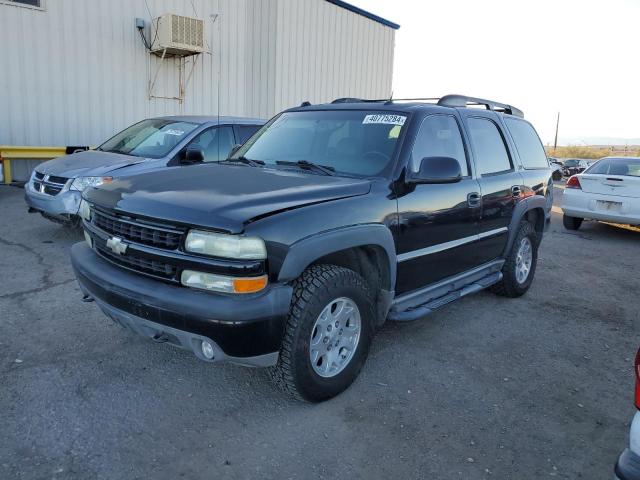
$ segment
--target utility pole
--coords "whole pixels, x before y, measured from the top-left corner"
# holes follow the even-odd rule
[[[560,112],[558,112],[557,117],[556,129],[555,133],[554,146],[554,156],[556,153],[557,144],[558,138],[558,134],[559,124]]]

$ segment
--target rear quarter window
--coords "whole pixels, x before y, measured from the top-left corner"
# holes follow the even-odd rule
[[[512,118],[506,118],[505,122],[514,142],[522,163],[525,169],[546,168],[549,166],[546,154],[539,138],[534,128],[528,122]]]

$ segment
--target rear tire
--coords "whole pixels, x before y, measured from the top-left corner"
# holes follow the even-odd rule
[[[552,173],[552,178],[554,181],[558,181],[562,179],[562,173],[559,171],[557,170]]]
[[[583,222],[583,218],[569,216],[565,214],[563,216],[563,224],[566,229],[571,230],[578,230]]]
[[[527,221],[522,221],[519,226],[519,229],[508,256],[502,270],[503,277],[501,281],[490,287],[491,291],[499,295],[513,298],[518,297],[524,294],[532,284],[536,268],[538,248],[538,237],[532,224]]]
[[[286,325],[281,349],[277,365],[270,370],[271,377],[279,387],[299,400],[318,402],[334,397],[349,387],[358,375],[366,359],[374,332],[373,326],[375,318],[371,296],[362,277],[350,269],[331,265],[316,265],[309,268],[295,281],[292,302]]]

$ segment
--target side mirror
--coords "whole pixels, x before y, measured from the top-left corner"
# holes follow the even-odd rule
[[[197,146],[187,147],[185,152],[184,159],[185,163],[199,163],[204,162],[205,158],[203,149]]]
[[[422,159],[419,171],[410,176],[409,182],[423,184],[437,184],[454,183],[459,182],[462,178],[461,168],[458,160],[451,157],[441,157],[426,157]]]
[[[241,144],[235,144],[231,149],[229,153],[227,158],[229,158],[233,156],[240,148],[243,145]]]

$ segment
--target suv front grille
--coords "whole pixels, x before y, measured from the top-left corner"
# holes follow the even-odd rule
[[[64,187],[69,179],[64,177],[49,175],[44,174],[36,171],[33,182],[33,188],[38,192],[53,196],[57,195]]]
[[[92,222],[99,228],[108,233],[130,241],[163,249],[174,250],[178,248],[184,231],[176,228],[166,227],[162,227],[143,223],[139,221],[121,218],[116,214],[110,214],[98,209],[94,207]]]
[[[148,274],[167,280],[173,281],[177,281],[177,270],[176,266],[155,260],[152,260],[138,256],[129,252],[125,255],[119,255],[113,252],[100,242],[96,242],[95,249],[102,257],[114,263],[123,267]]]

